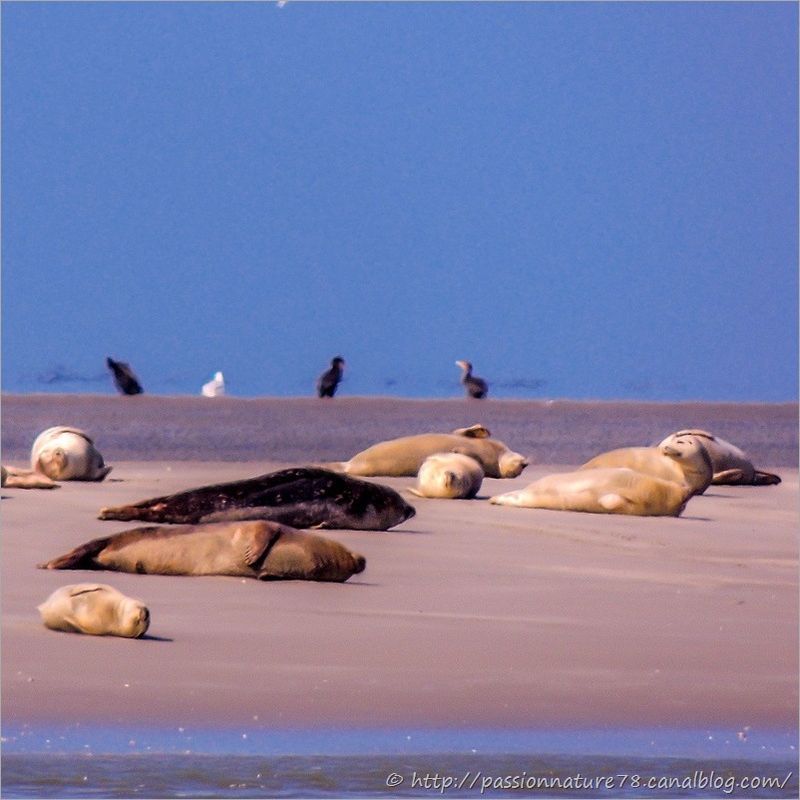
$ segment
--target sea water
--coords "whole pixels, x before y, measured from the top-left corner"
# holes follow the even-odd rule
[[[9,798],[174,797],[218,798],[493,797],[712,797],[785,798],[798,796],[797,732],[649,729],[534,731],[482,730],[290,730],[243,733],[232,729],[121,729],[74,725],[4,730],[2,795]]]

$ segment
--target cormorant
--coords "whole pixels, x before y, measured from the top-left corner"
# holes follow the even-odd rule
[[[107,356],[106,363],[113,375],[114,383],[121,394],[128,395],[134,395],[143,393],[143,389],[137,378],[127,363],[115,361]]]
[[[327,397],[332,398],[342,377],[345,361],[340,355],[331,360],[331,367],[320,376],[318,380],[317,387],[318,396],[321,398]]]
[[[464,386],[468,396],[477,399],[485,398],[488,392],[488,386],[485,380],[472,375],[472,366],[471,362],[465,361],[455,361],[456,365],[460,367],[463,371],[461,382]]]

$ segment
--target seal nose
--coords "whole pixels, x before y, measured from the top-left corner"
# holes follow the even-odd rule
[[[366,559],[360,555],[355,556],[356,568],[354,574],[358,574],[364,571],[366,564]]]
[[[407,504],[405,512],[404,521],[405,521],[415,516],[416,510],[414,506]]]

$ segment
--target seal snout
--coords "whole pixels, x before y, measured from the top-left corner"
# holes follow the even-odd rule
[[[355,567],[354,574],[358,574],[364,571],[366,564],[366,560],[363,556],[359,555],[354,555]]]
[[[416,513],[416,508],[408,503],[405,508],[403,522],[414,517]]]

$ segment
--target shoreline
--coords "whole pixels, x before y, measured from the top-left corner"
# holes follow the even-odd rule
[[[75,395],[3,395],[2,436],[4,463],[26,464],[35,435],[54,424],[72,425],[88,431],[109,463],[119,460],[156,461],[162,460],[201,461],[207,459],[250,462],[263,460],[302,464],[344,460],[377,441],[428,431],[447,431],[481,422],[489,428],[494,436],[530,458],[532,463],[580,464],[599,453],[616,447],[653,444],[678,429],[694,427],[711,431],[745,450],[760,468],[798,465],[798,405],[662,403],[500,400],[472,401],[464,399],[408,400],[364,398],[219,398],[139,396],[134,397]]]

